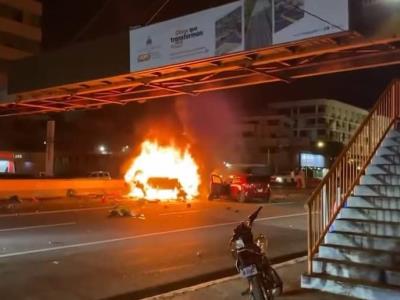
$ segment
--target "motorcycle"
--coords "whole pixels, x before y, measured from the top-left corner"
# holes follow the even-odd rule
[[[241,276],[247,279],[250,287],[242,294],[249,294],[251,300],[273,300],[275,296],[282,293],[283,285],[282,281],[278,274],[272,267],[266,254],[268,244],[266,239],[263,235],[259,235],[255,240],[253,237],[252,226],[262,208],[261,206],[255,212],[251,214],[245,222],[241,222],[234,230],[234,232],[230,242],[232,254],[236,260],[236,268]]]

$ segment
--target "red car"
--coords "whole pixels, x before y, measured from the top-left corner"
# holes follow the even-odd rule
[[[208,199],[211,200],[223,198],[227,198],[241,202],[245,202],[251,200],[261,200],[267,202],[269,202],[271,194],[270,179],[268,169],[262,165],[229,165],[221,172],[215,172],[211,175],[210,190]]]

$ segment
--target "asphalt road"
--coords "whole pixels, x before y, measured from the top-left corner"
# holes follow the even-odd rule
[[[101,206],[73,209],[30,213],[26,212],[18,215],[0,215],[0,299],[7,299],[137,299],[163,290],[159,287],[193,278],[207,278],[208,274],[214,274],[231,268],[234,262],[229,252],[227,244],[234,225],[252,212],[259,204],[242,204],[227,202],[213,202],[202,201],[193,203],[191,208],[182,203],[169,204],[157,203],[142,204],[133,202],[134,211],[144,213],[145,220],[130,218],[107,218],[108,208]],[[306,250],[306,220],[302,202],[292,203],[282,202],[278,204],[265,204],[254,232],[263,233],[269,238],[269,254],[272,258]]]

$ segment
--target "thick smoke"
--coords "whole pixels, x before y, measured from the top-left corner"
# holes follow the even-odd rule
[[[238,105],[239,101],[230,96],[229,98],[223,93],[214,93],[212,94],[206,94],[196,97],[182,97],[177,99],[175,103],[176,112],[180,120],[187,137],[198,153],[203,164],[204,171],[207,173],[219,165],[224,161],[240,161],[238,146],[239,137],[237,127],[240,108]]]

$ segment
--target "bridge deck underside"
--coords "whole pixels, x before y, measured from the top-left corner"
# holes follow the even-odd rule
[[[289,83],[297,79],[325,74],[392,65],[400,63],[400,37],[395,37],[384,39],[367,39],[356,33],[348,32],[284,45],[218,57],[171,66],[86,82],[83,82],[13,95],[11,100],[0,103],[0,117],[18,115],[68,111],[80,109],[96,109],[108,104],[123,105],[133,101],[141,102],[152,99],[183,95],[197,95],[206,92],[281,81]]]

